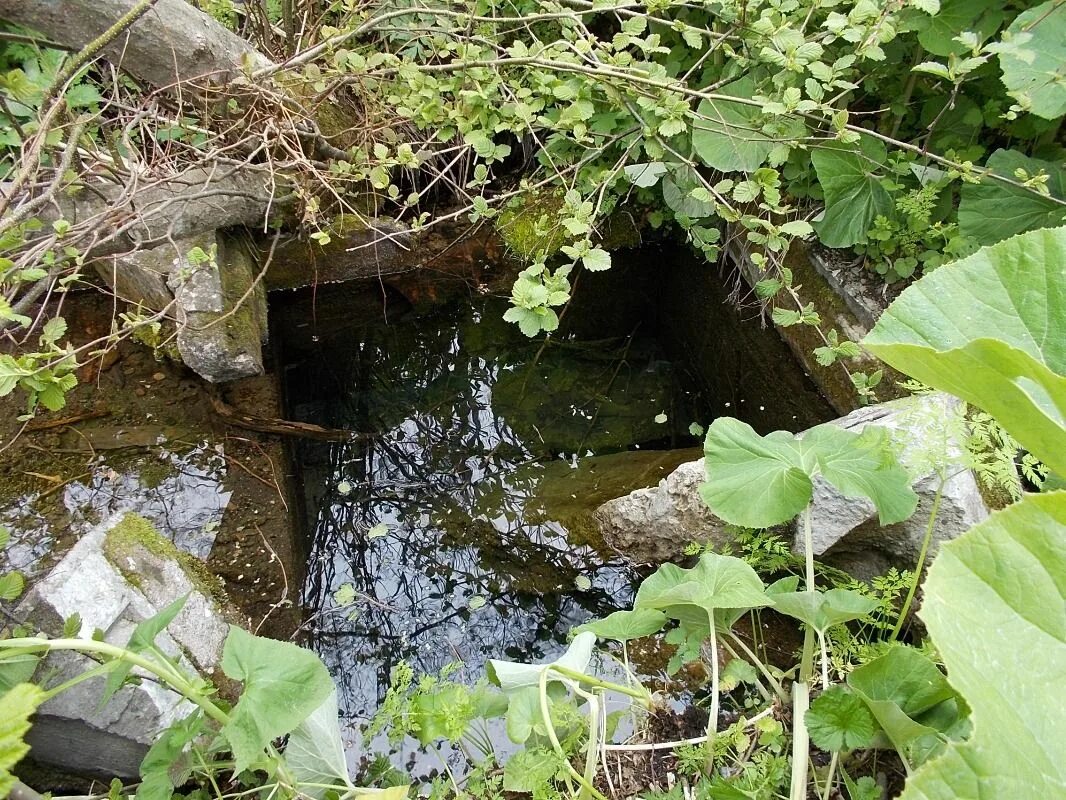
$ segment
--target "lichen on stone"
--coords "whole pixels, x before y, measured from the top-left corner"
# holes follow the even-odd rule
[[[193,556],[180,550],[166,538],[146,519],[134,513],[128,513],[107,532],[103,545],[103,551],[106,558],[133,587],[140,587],[140,576],[130,571],[127,560],[138,547],[160,558],[174,561],[181,567],[195,587],[209,597],[224,605],[228,605],[228,598],[221,580],[207,569],[203,563]]]

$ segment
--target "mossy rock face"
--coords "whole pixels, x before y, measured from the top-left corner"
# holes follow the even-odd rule
[[[514,201],[500,213],[496,220],[496,228],[506,245],[523,260],[531,262],[547,258],[556,253],[571,238],[560,222],[564,202],[562,193],[558,191],[546,191],[522,196]]]
[[[176,562],[188,576],[193,585],[205,595],[223,606],[229,606],[230,602],[222,582],[200,561],[193,556],[180,550],[160,533],[148,520],[136,514],[128,513],[107,532],[103,545],[104,554],[110,563],[115,566],[132,586],[139,587],[141,582],[138,574],[128,569],[129,559],[139,547],[156,557]]]

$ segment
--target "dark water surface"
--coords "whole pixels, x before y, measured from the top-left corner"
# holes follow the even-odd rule
[[[624,273],[613,278],[623,291],[608,299],[588,289],[568,315],[576,322],[548,342],[528,339],[502,319],[507,300],[468,293],[422,312],[382,287],[337,286],[273,297],[270,319],[290,417],[374,434],[368,440],[342,444],[302,442],[295,447],[307,528],[308,567],[302,590],[309,644],[321,655],[339,685],[341,712],[354,726],[370,719],[385,695],[393,666],[405,659],[416,671],[433,673],[456,661],[471,682],[482,676],[486,659],[541,660],[560,654],[571,627],[629,604],[639,576],[604,548],[588,519],[589,509],[638,485],[651,485],[682,461],[699,457],[698,450],[664,455],[653,451],[698,446],[689,424],[709,422],[740,402],[707,396],[706,385],[668,357],[649,284],[626,281]]]

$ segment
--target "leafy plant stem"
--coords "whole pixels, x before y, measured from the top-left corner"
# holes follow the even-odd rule
[[[802,680],[793,684],[793,751],[790,800],[807,800],[807,776],[809,756],[809,743],[805,720],[805,716],[809,703],[808,684]],[[807,637],[812,636],[808,628]]]
[[[229,716],[220,708],[205,697],[182,675],[170,666],[141,656],[124,648],[104,642],[78,639],[52,639],[24,638],[0,641],[0,651],[8,651],[7,655],[53,651],[73,651],[96,654],[117,660],[124,660],[155,675],[201,707],[213,719],[222,724],[229,722]]]
[[[834,782],[834,778],[839,759],[839,751],[834,751],[832,754],[826,778],[826,782],[823,794],[822,800],[829,800]]]
[[[585,777],[574,768],[561,745],[552,723],[547,690],[547,684],[548,676],[551,671],[556,671],[564,674],[571,671],[553,664],[544,669],[541,673],[539,681],[539,698],[540,708],[549,741],[553,749],[565,762],[569,773],[582,787],[581,797],[593,796],[599,800],[607,800]],[[585,677],[581,673],[576,673]]]
[[[809,741],[805,720],[805,716],[809,703],[809,690],[813,669],[814,631],[811,625],[805,625],[803,647],[799,679],[793,686],[793,760],[792,765],[791,800],[805,800],[807,793],[807,777],[809,758]],[[811,509],[808,503],[803,512],[803,529],[804,533],[806,586],[808,592],[815,592],[815,582],[813,544],[811,525]]]
[[[908,615],[921,579],[942,497],[946,479],[943,475],[939,482],[933,501],[918,559],[907,595],[902,606],[895,625],[889,637],[890,642],[896,641],[900,633]]]
[[[829,689],[828,658],[828,653],[824,631],[819,630],[817,633],[820,651],[821,673],[823,689]]]
[[[551,664],[551,670],[575,681],[591,687],[617,692],[641,701],[647,708],[651,709],[651,697],[649,692],[641,686],[632,687],[605,681],[558,664]]]
[[[727,631],[726,635],[752,662],[765,678],[779,698],[783,701],[789,700],[789,694],[782,685],[770,672],[767,666],[739,636],[731,631]]]
[[[714,739],[717,731],[720,708],[719,685],[719,663],[716,626],[713,613],[708,611],[708,618],[710,634],[711,664],[711,706],[707,729],[707,734],[705,771],[708,777],[713,776],[714,758]]]

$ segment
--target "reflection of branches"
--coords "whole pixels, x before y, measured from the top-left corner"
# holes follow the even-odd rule
[[[488,657],[540,658],[560,649],[570,628],[592,616],[610,613],[631,594],[631,574],[619,565],[605,562],[591,547],[570,545],[560,525],[528,521],[525,507],[536,495],[542,472],[534,452],[492,407],[493,391],[500,374],[528,367],[536,344],[481,357],[468,351],[463,339],[468,330],[451,317],[356,330],[346,322],[337,348],[302,356],[296,390],[330,424],[379,432],[373,439],[331,444],[299,443],[303,464],[322,465],[321,482],[305,487],[322,495],[313,502],[313,534],[303,600],[314,616],[308,635],[341,683],[347,715],[369,714],[384,695],[390,671],[401,658],[423,671],[436,671],[458,657],[476,672]],[[630,354],[623,348],[613,360],[591,359],[590,387],[615,379]],[[335,613],[334,591],[350,583],[360,601],[354,615]],[[582,574],[594,581],[591,589],[577,594],[573,582]],[[388,533],[370,539],[368,532],[384,522]],[[470,600],[476,596],[484,605],[472,611]]]

